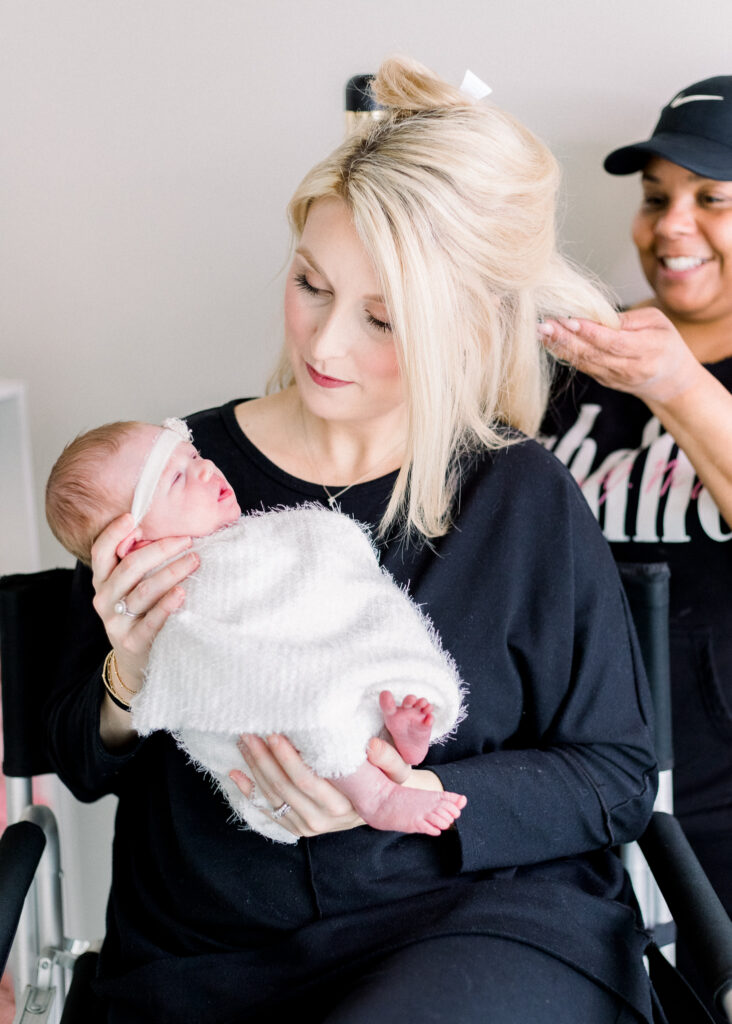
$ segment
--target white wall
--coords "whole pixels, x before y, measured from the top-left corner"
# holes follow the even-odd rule
[[[0,376],[27,381],[38,496],[55,455],[76,432],[111,418],[162,417],[260,391],[279,340],[280,271],[287,255],[286,201],[304,171],[341,139],[343,86],[351,74],[372,70],[391,51],[409,52],[457,83],[468,66],[494,87],[493,99],[519,116],[550,143],[565,167],[567,204],[563,231],[570,253],[596,270],[628,300],[644,292],[626,236],[638,181],[608,177],[600,160],[613,146],[646,137],[662,104],[678,89],[700,78],[732,71],[732,2],[728,0],[616,0],[611,4],[580,0],[490,2],[486,0],[133,0],[0,0]],[[43,565],[70,563],[48,532],[41,513]]]
[[[609,178],[601,169],[602,157],[613,147],[647,137],[660,108],[679,88],[710,75],[732,72],[732,0],[553,0],[493,0],[37,0],[0,0],[0,376],[27,383],[43,565],[71,564],[45,527],[40,502],[45,477],[64,443],[81,430],[115,418],[162,418],[260,391],[279,343],[281,271],[287,255],[286,201],[303,173],[341,138],[343,87],[352,74],[371,71],[390,52],[408,52],[458,84],[467,66],[493,86],[493,100],[519,116],[551,145],[565,168],[566,208],[562,231],[569,253],[601,274],[627,302],[645,293],[626,234],[638,189],[637,180]],[[98,863],[93,843],[76,871],[81,878]],[[98,827],[83,816],[81,829],[96,837]]]

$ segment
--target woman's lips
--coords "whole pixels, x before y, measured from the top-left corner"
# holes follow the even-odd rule
[[[711,261],[709,257],[657,257],[660,271],[663,276],[672,280],[682,280],[694,274]]]
[[[312,380],[318,385],[325,388],[338,388],[347,386],[352,382],[341,380],[320,374],[307,362],[305,364]]]

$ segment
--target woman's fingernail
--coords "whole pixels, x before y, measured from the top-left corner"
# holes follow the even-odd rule
[[[570,317],[568,318],[563,318],[562,322],[565,327],[569,330],[575,333],[579,331],[581,325],[575,318]]]
[[[270,747],[276,747],[280,744],[281,740],[281,736],[278,734],[272,734],[267,737],[267,742]]]
[[[554,333],[554,328],[552,324],[547,322],[542,322],[537,325],[537,330],[540,335],[544,337],[551,337]]]

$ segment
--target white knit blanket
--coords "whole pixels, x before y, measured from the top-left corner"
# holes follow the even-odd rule
[[[132,722],[141,736],[161,729],[170,731],[198,768],[210,774],[222,790],[238,818],[270,838],[295,843],[293,835],[259,809],[272,810],[259,793],[247,800],[227,775],[234,766],[247,770],[235,743],[242,732],[263,735],[278,732],[288,737],[314,771],[325,778],[350,774],[364,762],[368,739],[382,732],[383,719],[378,700],[381,689],[391,690],[398,702],[410,693],[429,699],[434,709],[433,741],[446,738],[464,716],[463,687],[452,659],[443,649],[433,627],[410,598],[378,564],[377,555],[367,534],[354,520],[316,505],[243,516],[236,524],[196,543],[201,568],[184,584],[187,594],[183,609],[171,615],[152,646],[144,687],[133,703]]]

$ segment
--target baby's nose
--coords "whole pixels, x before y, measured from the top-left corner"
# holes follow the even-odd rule
[[[214,471],[214,466],[212,461],[203,459],[200,463],[200,467],[199,471],[200,479],[204,482],[208,481],[211,477]]]

